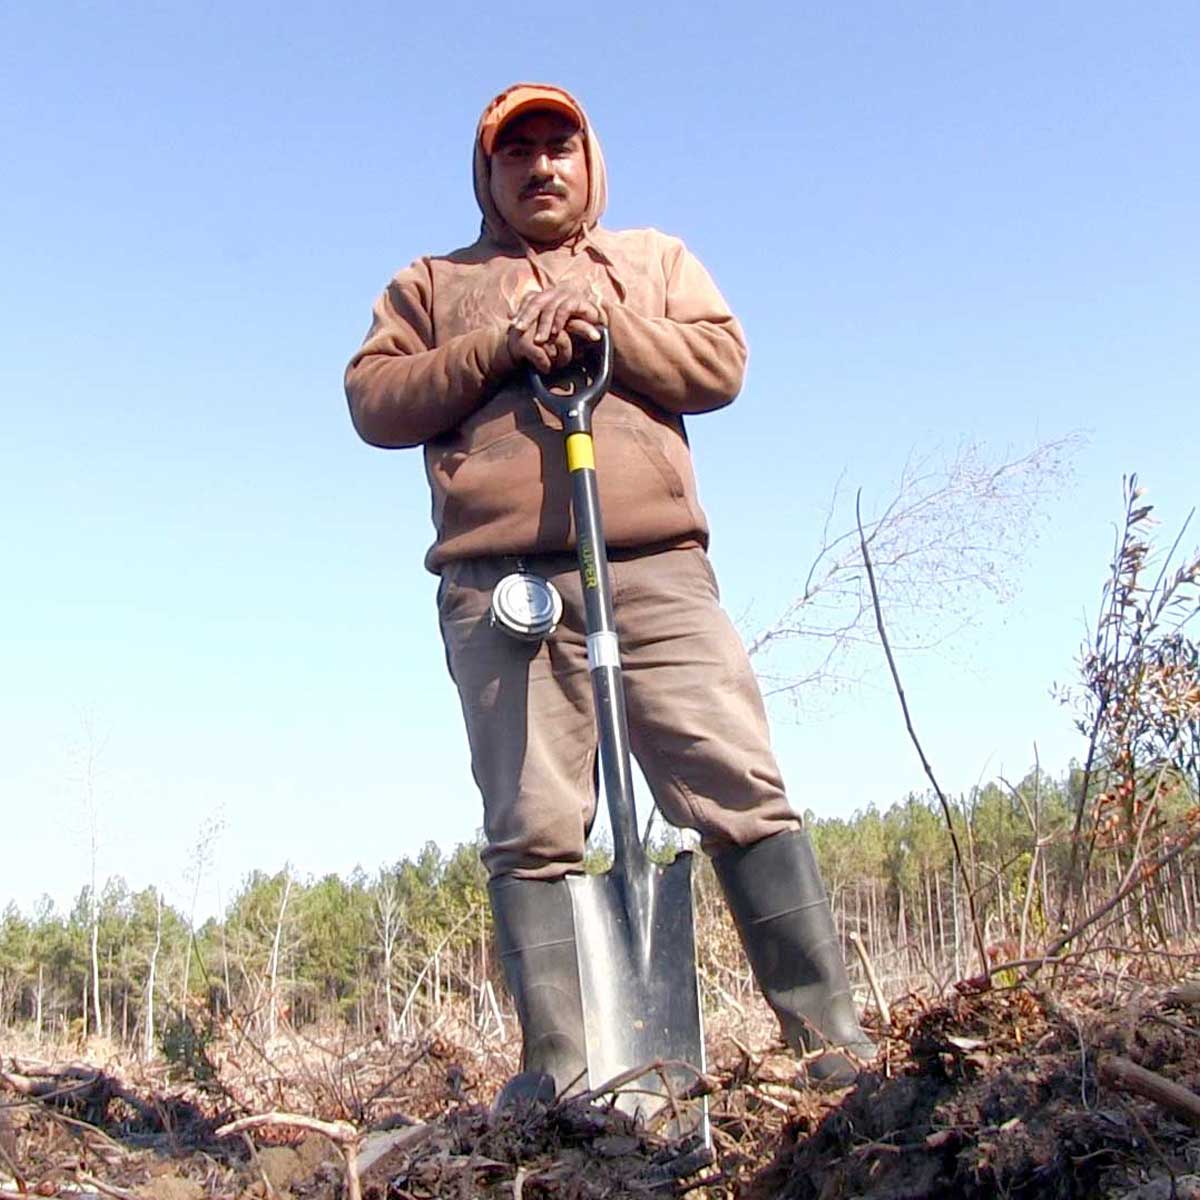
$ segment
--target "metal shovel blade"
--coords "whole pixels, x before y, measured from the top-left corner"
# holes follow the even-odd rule
[[[673,1064],[624,1083],[617,1093],[616,1106],[646,1122],[667,1104],[671,1110],[660,1119],[664,1130],[676,1138],[696,1133],[708,1142],[707,1106],[705,1099],[682,1099],[704,1069],[704,1044],[696,965],[692,894],[692,855],[684,852],[665,868],[647,860],[623,869],[619,865],[605,874],[570,877],[584,1015],[589,1088],[597,1088],[637,1068],[661,1061]]]

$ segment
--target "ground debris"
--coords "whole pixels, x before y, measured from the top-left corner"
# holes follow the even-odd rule
[[[260,1128],[220,1141],[213,1134],[219,1124],[281,1106],[356,1132],[363,1200],[430,1200],[435,1197],[519,1200],[588,1200],[693,1196],[716,1200],[980,1200],[984,1197],[1155,1200],[1200,1198],[1200,1132],[1188,1117],[1188,1098],[1200,1091],[1200,1010],[1190,985],[1109,991],[1077,983],[1055,989],[965,989],[942,1001],[916,993],[894,1002],[879,1061],[853,1088],[827,1094],[805,1087],[796,1060],[777,1043],[713,1032],[709,1049],[711,1148],[645,1131],[608,1104],[573,1101],[496,1116],[487,1107],[513,1065],[512,1054],[490,1055],[445,1035],[398,1046],[377,1042],[349,1048],[331,1038],[291,1036],[275,1056],[225,1052],[220,1077],[202,1088],[169,1080],[159,1071],[105,1059],[102,1072],[116,1087],[95,1123],[57,1103],[61,1097],[0,1081],[0,1193],[80,1196],[94,1179],[112,1194],[169,1200],[345,1200],[345,1161],[328,1140],[296,1129]],[[35,1064],[3,1061],[8,1076],[38,1079]],[[90,1089],[97,1068],[75,1062],[75,1081]]]
[[[558,1104],[496,1115],[481,1107],[465,1108],[445,1117],[437,1134],[425,1141],[389,1181],[387,1196],[431,1197],[457,1195],[511,1197],[518,1191],[526,1198],[550,1196],[573,1200],[610,1196],[661,1196],[675,1193],[678,1182],[710,1166],[713,1154],[697,1140],[677,1142],[656,1137],[636,1126],[628,1116],[613,1108],[564,1100]]]

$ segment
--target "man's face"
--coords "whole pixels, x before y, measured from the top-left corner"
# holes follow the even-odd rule
[[[588,181],[583,138],[578,126],[563,114],[536,111],[511,120],[500,132],[490,161],[490,191],[494,203],[507,224],[530,243],[541,246],[557,244],[578,230],[587,205]]]

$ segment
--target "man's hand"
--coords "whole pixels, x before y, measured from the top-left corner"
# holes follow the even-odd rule
[[[568,281],[544,290],[526,295],[509,325],[507,336],[507,348],[515,363],[526,361],[542,374],[570,363],[575,355],[575,339],[593,342],[599,340],[599,326],[605,323],[604,311],[590,287],[577,281]]]

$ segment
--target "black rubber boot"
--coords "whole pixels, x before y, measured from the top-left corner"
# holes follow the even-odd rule
[[[860,1071],[855,1059],[871,1059],[877,1050],[861,1026],[855,1011],[832,915],[808,834],[798,830],[776,834],[748,847],[731,849],[713,857],[714,865],[760,989],[778,1017],[785,1042],[799,1053],[826,1051],[806,1063],[808,1079],[815,1084],[831,1087],[847,1086],[856,1080]]]
[[[505,1085],[494,1103],[495,1112],[525,1104],[553,1102],[558,1096],[586,1090],[587,1080],[583,1014],[571,901],[566,880],[527,880],[506,876],[489,881],[489,894],[506,982],[516,1004],[523,1037],[522,1071]]]

